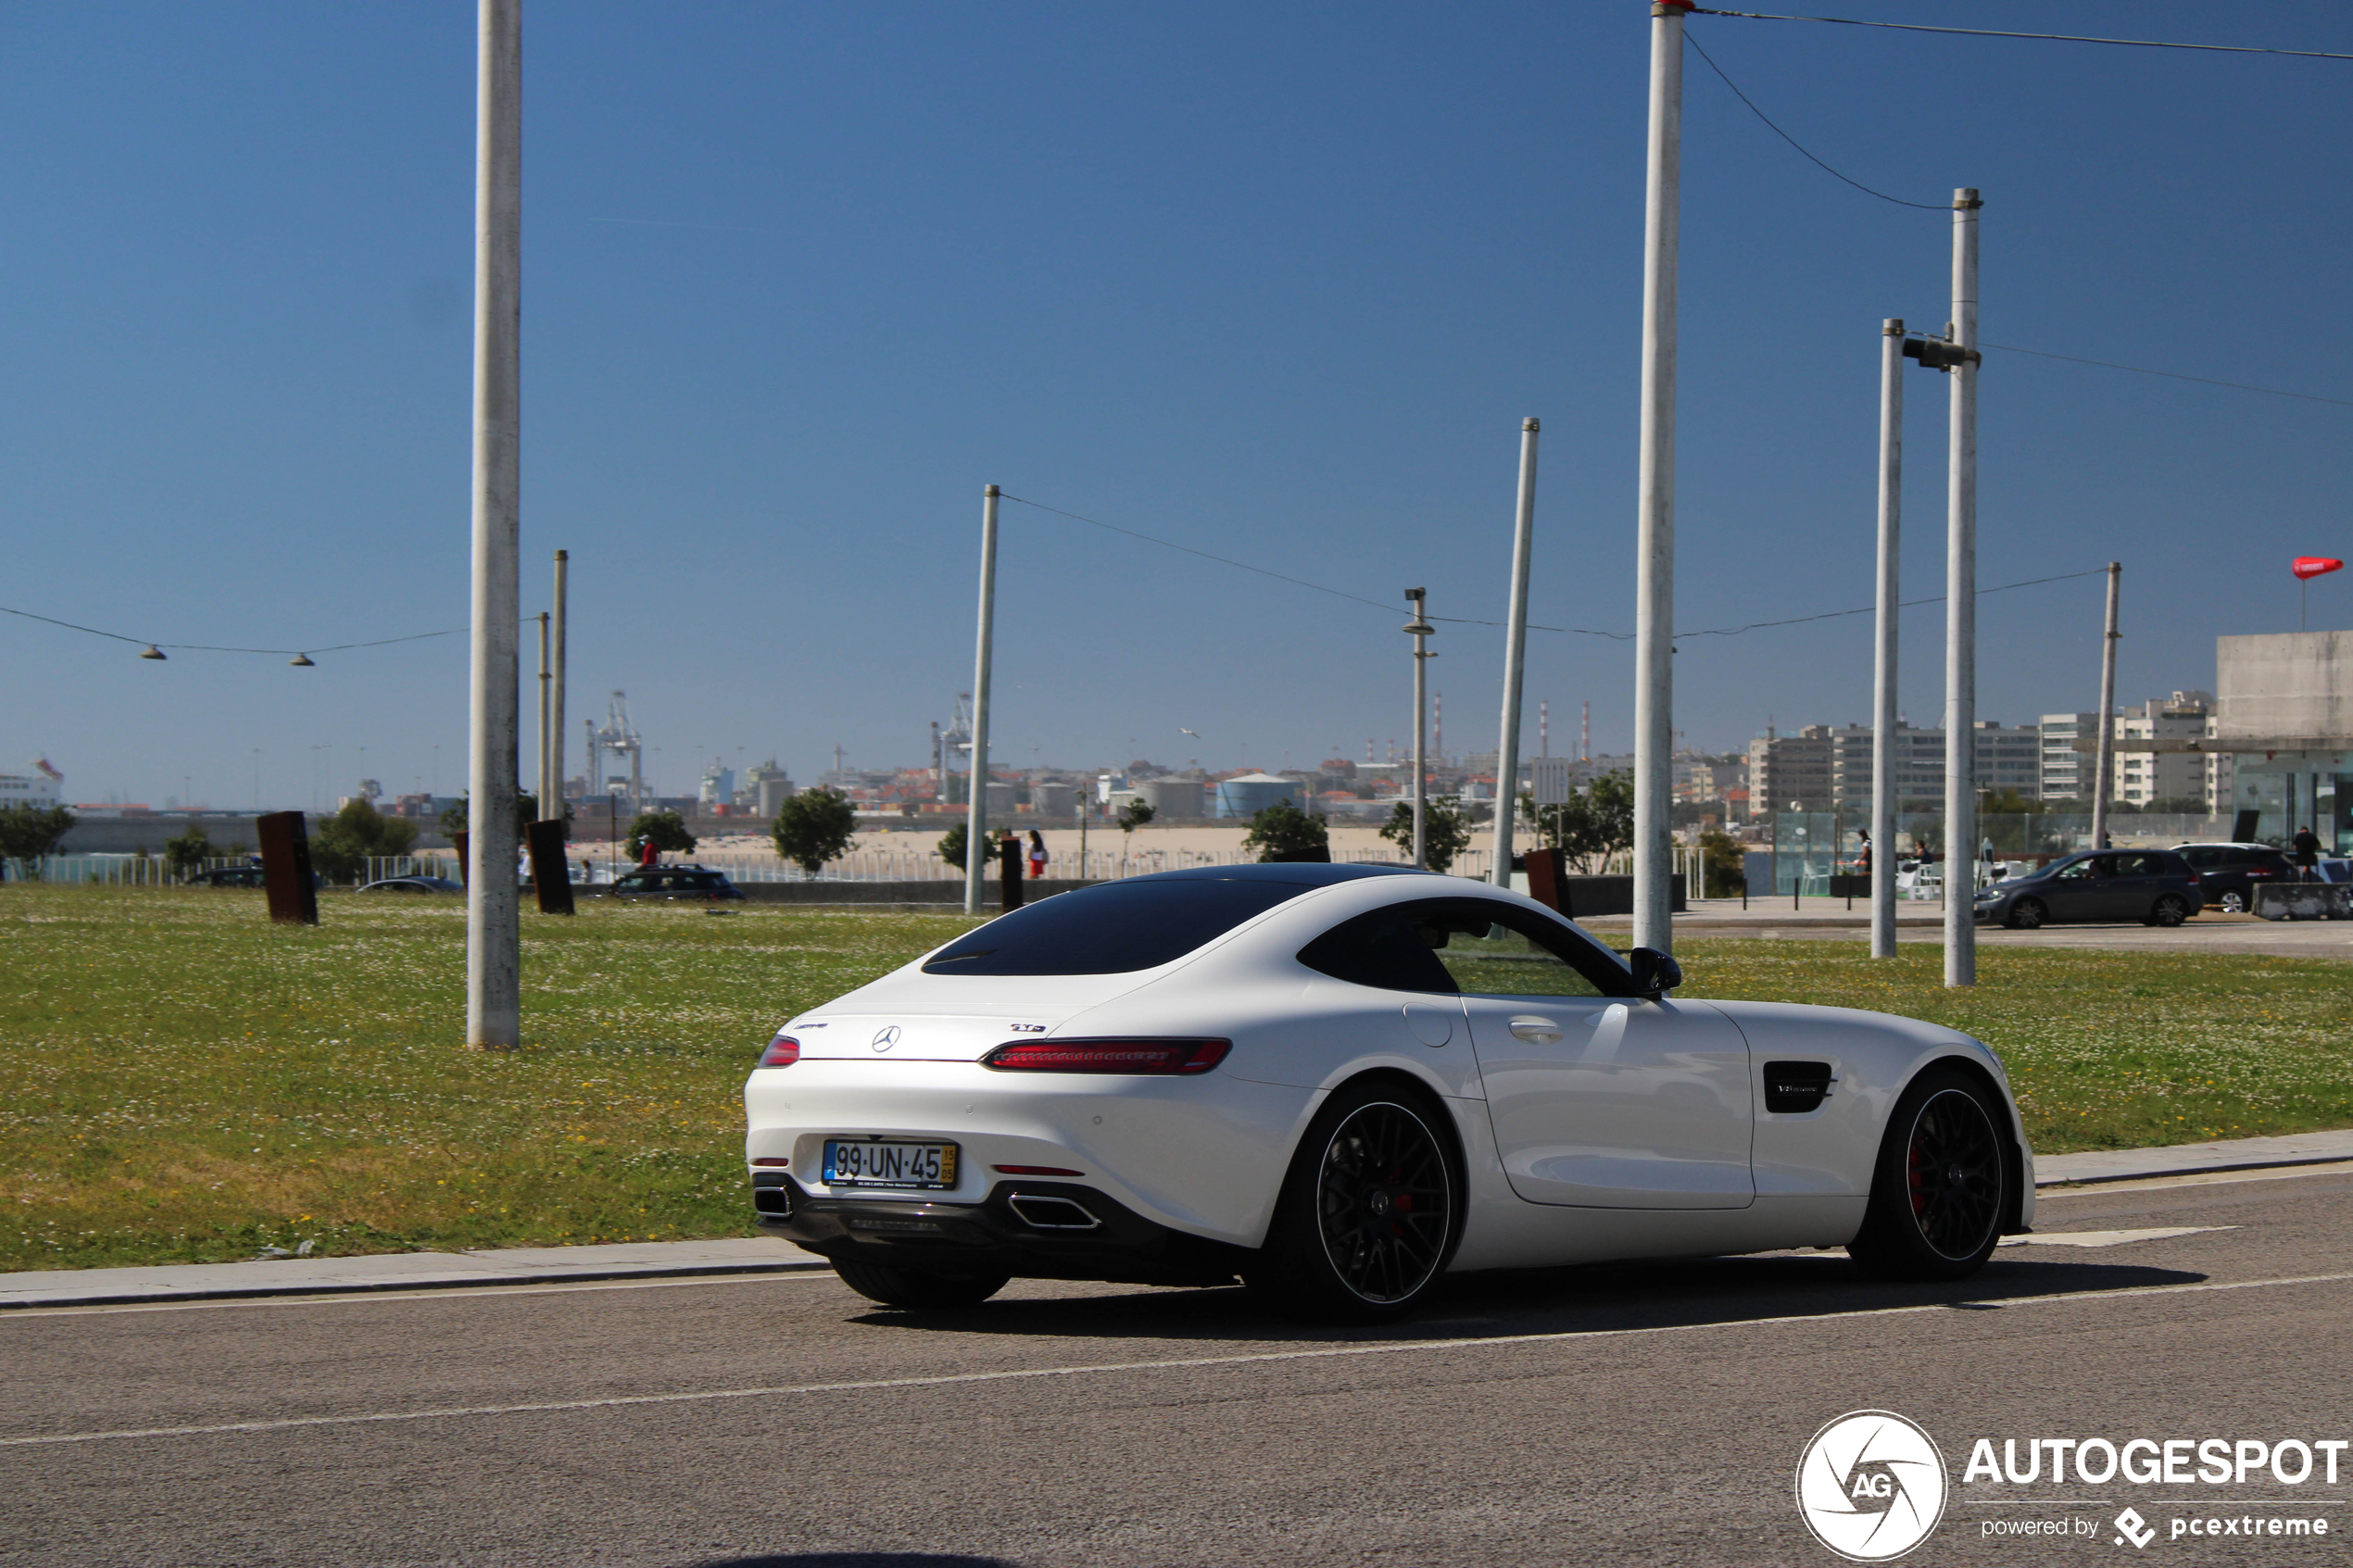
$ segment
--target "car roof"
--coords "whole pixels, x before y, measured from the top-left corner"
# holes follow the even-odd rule
[[[1429,876],[1441,874],[1409,867],[1378,863],[1257,862],[1226,866],[1187,868],[1126,880],[1137,882],[1152,882],[1224,880],[1280,883],[1319,887],[1382,876]]]
[[[2278,847],[2262,843],[2232,841],[2200,841],[2181,844],[2173,847],[2177,849],[2200,848],[2226,848],[2254,850],[2263,850],[2278,852]]]

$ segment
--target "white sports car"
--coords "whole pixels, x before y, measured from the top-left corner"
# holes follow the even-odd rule
[[[907,1308],[976,1304],[1013,1276],[1250,1286],[1301,1315],[1371,1321],[1403,1313],[1447,1272],[1841,1245],[1873,1273],[1944,1280],[1966,1276],[2032,1217],[2032,1158],[1999,1060],[1970,1035],[1896,1016],[1806,1005],[1674,1000],[1675,961],[1643,948],[1625,960],[1534,900],[1454,877],[1371,865],[1267,864],[1172,872],[1062,894],[1003,916],[780,1029],[747,1084],[748,1156],[761,1227],[825,1256],[862,1294]]]

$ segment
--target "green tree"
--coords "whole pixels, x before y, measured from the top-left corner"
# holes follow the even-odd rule
[[[1154,807],[1139,796],[1132,797],[1124,804],[1115,820],[1124,834],[1131,834],[1137,829],[1150,822],[1157,814]]]
[[[650,842],[659,852],[686,853],[694,850],[698,841],[686,827],[680,814],[674,811],[640,813],[631,823],[625,842],[625,852],[633,861],[640,857],[647,843]]]
[[[75,825],[77,819],[63,808],[41,809],[27,804],[0,809],[0,858],[32,859],[51,853],[64,834]]]
[[[1630,771],[1619,771],[1595,778],[1586,789],[1575,792],[1566,801],[1539,807],[1523,796],[1522,808],[1532,817],[1541,847],[1560,848],[1580,872],[1597,872],[1611,856],[1631,848],[1633,841],[1633,788]]]
[[[1258,850],[1261,862],[1296,861],[1328,859],[1328,829],[1323,817],[1306,814],[1286,798],[1256,812],[1241,846],[1244,850]]]
[[[1444,799],[1426,799],[1423,834],[1426,868],[1441,873],[1450,870],[1455,857],[1469,847],[1473,834],[1469,812],[1462,805]],[[1411,800],[1399,800],[1387,822],[1380,830],[1380,836],[1395,845],[1410,856],[1413,841],[1414,814]]]
[[[966,823],[957,823],[938,840],[937,848],[940,857],[949,863],[960,869],[968,869],[967,859],[968,829]]]
[[[819,787],[803,791],[786,799],[772,830],[780,856],[798,864],[808,875],[815,876],[825,863],[837,859],[850,847],[856,824],[854,807],[846,796],[830,788]]]
[[[1708,828],[1702,833],[1698,841],[1703,861],[1705,896],[1711,897],[1737,897],[1745,889],[1745,853],[1743,846],[1729,834],[1718,828]]]
[[[185,880],[200,869],[204,860],[220,855],[221,851],[211,844],[200,826],[192,823],[183,833],[167,841],[164,847],[164,859],[170,872],[174,877]]]
[[[469,797],[461,797],[458,802],[439,814],[438,822],[443,832],[450,835],[469,831]],[[517,831],[519,835],[527,834],[530,826],[539,819],[539,809],[535,793],[519,792],[517,797]],[[573,815],[573,807],[568,802],[563,814],[569,838],[569,826]]]
[[[358,881],[369,858],[403,856],[413,847],[417,834],[415,824],[402,818],[382,816],[365,797],[353,797],[309,836],[309,851],[313,868],[331,882]]]

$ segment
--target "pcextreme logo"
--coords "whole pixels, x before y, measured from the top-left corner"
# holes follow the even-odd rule
[[[1821,1427],[1806,1446],[1795,1476],[1797,1508],[1811,1532],[1830,1550],[1856,1562],[1884,1562],[1902,1556],[1924,1541],[1941,1520],[1947,1498],[1947,1473],[1940,1450],[1923,1429],[1905,1417],[1886,1411],[1864,1410],[1844,1414]]]

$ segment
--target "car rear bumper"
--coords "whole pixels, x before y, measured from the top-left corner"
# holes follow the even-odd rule
[[[1248,1249],[1174,1230],[1143,1218],[1089,1185],[1052,1181],[1002,1181],[977,1205],[897,1198],[812,1197],[783,1172],[756,1172],[752,1180],[759,1227],[830,1259],[880,1263],[952,1274],[1007,1273],[1013,1276],[1200,1286],[1231,1282],[1252,1255]]]

